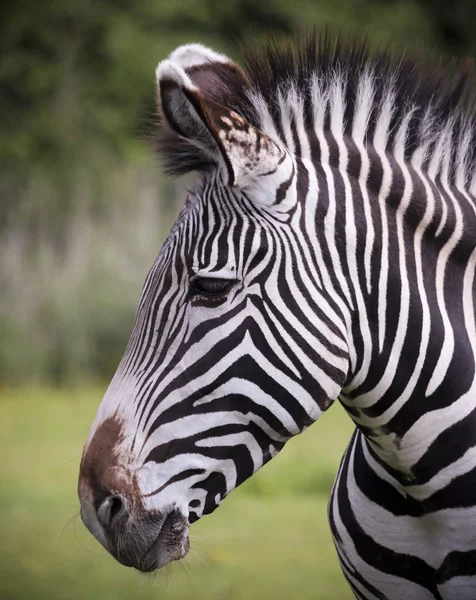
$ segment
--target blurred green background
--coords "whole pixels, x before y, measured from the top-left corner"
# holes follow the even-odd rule
[[[83,443],[101,397],[128,340],[142,283],[182,202],[184,183],[166,181],[146,140],[156,120],[154,74],[156,63],[182,42],[199,41],[237,57],[240,45],[258,44],[275,32],[288,36],[315,24],[356,36],[366,35],[372,44],[385,44],[459,60],[476,54],[476,30],[473,0],[130,0],[25,0],[0,4],[0,426],[2,446],[0,457],[0,600],[51,599],[241,599],[268,598],[344,599],[351,597],[338,567],[326,521],[326,503],[336,468],[352,428],[339,406],[333,407],[320,424],[291,442],[282,454],[238,490],[212,515],[193,526],[191,556],[156,576],[145,578],[113,562],[85,530],[77,516],[76,476]]]

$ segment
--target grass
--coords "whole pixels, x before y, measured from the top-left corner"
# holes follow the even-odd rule
[[[2,444],[0,461],[0,600],[190,600],[281,600],[292,598],[303,600],[350,600],[352,596],[340,571],[327,524],[326,511],[327,500],[338,463],[353,427],[339,406],[335,406],[312,428],[288,444],[279,456],[229,496],[216,512],[195,524],[191,531],[192,550],[188,558],[172,565],[156,575],[145,577],[116,563],[86,531],[77,515],[76,478],[82,447],[102,393],[99,388],[87,387],[68,390],[28,389],[0,392],[0,437]]]

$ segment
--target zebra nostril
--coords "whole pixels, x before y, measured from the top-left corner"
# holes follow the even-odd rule
[[[124,496],[116,494],[106,498],[98,509],[98,517],[99,521],[104,528],[109,528],[127,511],[127,502]]]

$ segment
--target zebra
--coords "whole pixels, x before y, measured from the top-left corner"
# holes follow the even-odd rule
[[[277,454],[289,439],[307,429],[338,399],[356,426],[337,473],[328,508],[330,526],[342,571],[356,598],[376,600],[476,599],[476,329],[474,301],[476,254],[476,163],[474,107],[467,68],[456,75],[418,60],[315,33],[295,46],[274,44],[245,52],[243,68],[226,56],[197,43],[180,46],[156,67],[158,98],[161,116],[155,142],[168,174],[198,173],[197,181],[145,281],[132,334],[122,360],[101,403],[83,452],[78,485],[82,519],[89,530],[118,561],[147,573],[183,557],[189,550],[188,526],[215,509],[230,492]]]

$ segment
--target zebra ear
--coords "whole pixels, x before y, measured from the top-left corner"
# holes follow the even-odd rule
[[[248,122],[240,115],[214,99],[226,101],[231,78],[236,85],[237,78],[241,78],[241,90],[245,84],[244,76],[239,68],[225,57],[196,44],[179,48],[169,58],[158,65],[157,78],[162,113],[169,126],[183,139],[200,150],[203,156],[202,160],[197,162],[202,165],[207,162],[224,165],[227,169],[229,186],[246,187],[258,178],[275,172],[286,156],[286,150]]]

